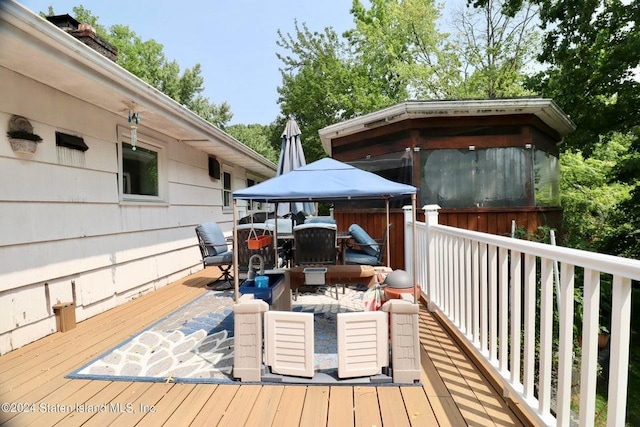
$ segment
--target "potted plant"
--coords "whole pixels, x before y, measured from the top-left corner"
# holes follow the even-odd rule
[[[8,131],[7,135],[12,148],[14,152],[31,153],[35,153],[38,143],[42,141],[41,137],[35,134],[19,131]]]
[[[6,132],[13,151],[25,153],[35,153],[37,146],[43,139],[38,135],[33,133],[33,128],[28,119],[23,117],[14,115],[9,122],[9,130]]]

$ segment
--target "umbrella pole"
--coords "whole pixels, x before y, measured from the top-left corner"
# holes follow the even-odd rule
[[[274,207],[274,229],[273,234],[274,246],[274,250],[275,268],[280,268],[279,262],[278,243],[278,207],[278,202],[275,202]],[[267,216],[268,218],[268,213]]]
[[[386,204],[386,249],[385,247],[386,253],[386,266],[390,268],[390,228],[389,221],[390,223],[389,202],[389,198],[385,198]]]
[[[233,198],[233,252],[234,290],[234,294],[235,302],[238,303],[239,299],[239,288],[238,265],[238,256],[237,227],[237,218],[238,214],[237,209],[237,200]]]

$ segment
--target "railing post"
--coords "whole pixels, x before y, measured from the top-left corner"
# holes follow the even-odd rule
[[[412,261],[414,256],[413,249],[413,237],[412,221],[413,222],[412,206],[403,206],[404,220],[404,252],[405,256],[404,259],[405,263],[404,266],[404,270],[410,273],[414,278],[416,277],[413,273],[413,265]]]
[[[434,301],[436,293],[436,264],[437,257],[436,250],[435,237],[431,231],[431,225],[438,225],[438,218],[440,206],[435,204],[433,205],[425,205],[423,208],[425,215],[425,220],[427,235],[426,237],[427,241],[427,251],[426,255],[427,261],[427,274],[428,280],[427,287],[428,307],[429,311],[435,311],[437,305],[437,301]]]
[[[381,310],[389,313],[390,334],[393,380],[395,383],[408,384],[420,381],[421,371],[419,329],[418,315],[419,311],[418,305],[410,302],[398,299],[392,299],[384,303]]]
[[[243,382],[247,381],[252,382],[261,381],[262,371],[262,350],[263,336],[262,331],[263,313],[269,310],[269,306],[264,300],[254,300],[252,295],[247,294],[240,298],[239,302],[234,305],[234,357],[233,376]]]

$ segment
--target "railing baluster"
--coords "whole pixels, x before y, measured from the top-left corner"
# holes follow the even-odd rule
[[[463,279],[465,294],[465,307],[463,311],[465,316],[464,318],[465,332],[473,341],[472,312],[472,287],[471,264],[471,243],[469,239],[464,239],[464,272]]]
[[[582,354],[580,372],[580,402],[579,423],[580,427],[590,427],[594,425],[594,419],[596,395],[598,360],[599,307],[600,301],[600,277],[599,272],[589,269],[584,269],[583,298],[583,317],[582,340]]]
[[[494,364],[497,360],[497,335],[498,313],[498,306],[497,289],[498,285],[497,262],[497,248],[493,245],[489,245],[489,330],[489,347],[490,361]]]
[[[626,413],[626,397],[628,378],[627,374],[629,357],[631,298],[631,279],[618,275],[613,276],[612,310],[610,344],[610,356],[607,421],[607,425],[611,427],[624,425]]]
[[[471,244],[472,247],[471,252],[472,261],[471,266],[471,276],[473,285],[473,338],[474,336],[473,343],[478,346],[480,345],[480,307],[481,309],[480,292],[479,248],[479,244],[477,241],[473,240]]]
[[[447,302],[451,319],[457,323],[457,320],[455,314],[454,287],[454,281],[455,255],[455,242],[458,239],[452,236],[449,246],[448,259],[448,272],[447,270],[448,278],[448,302]]]
[[[481,333],[481,351],[485,353],[485,357],[488,353],[488,339],[489,329],[488,322],[489,324],[488,315],[489,311],[488,296],[488,245],[484,243],[480,243],[480,266],[479,270],[480,284],[480,303]]]
[[[543,416],[547,416],[550,412],[551,383],[552,369],[552,355],[553,351],[552,344],[553,322],[553,261],[547,258],[541,258],[541,282],[540,337],[540,357],[539,380],[539,410]]]
[[[449,280],[448,271],[449,255],[449,247],[450,237],[447,236],[443,236],[443,253],[444,255],[442,261],[442,287],[441,304],[441,308],[445,314],[449,314],[448,301],[448,290]]]
[[[437,279],[436,296],[437,305],[441,310],[443,306],[443,299],[444,293],[443,289],[444,283],[444,276],[443,272],[444,264],[444,258],[446,258],[446,254],[444,250],[444,235],[438,235],[437,248],[438,255],[437,276],[436,281]]]
[[[503,375],[508,376],[508,337],[509,307],[508,292],[509,280],[508,282],[509,270],[508,265],[509,259],[508,257],[509,253],[506,248],[500,247],[499,252],[499,330],[499,368]]]
[[[447,254],[446,249],[446,239],[444,235],[440,236],[439,249],[439,278],[438,276],[439,292],[438,305],[439,309],[444,312],[445,306],[445,289],[446,283],[445,266]]]
[[[561,266],[560,281],[560,314],[559,331],[559,354],[557,404],[556,417],[558,421],[558,425],[570,425],[570,412],[571,388],[573,344],[574,296],[574,283],[575,273],[573,265],[563,262]]]
[[[459,275],[460,264],[459,255],[460,239],[456,237],[452,245],[451,268],[451,304],[452,318],[455,324],[458,328],[462,327],[461,320],[460,309],[460,273]]]
[[[534,390],[535,350],[536,322],[536,299],[537,295],[536,266],[536,257],[527,253],[525,256],[525,278],[524,276],[525,290],[524,325],[524,379],[524,395],[525,399],[534,399]]]
[[[522,269],[522,256],[520,252],[512,251],[511,254],[511,332],[511,349],[510,366],[511,380],[512,384],[520,384],[521,341],[521,332],[522,328],[521,315],[521,307],[522,301],[521,297]]]

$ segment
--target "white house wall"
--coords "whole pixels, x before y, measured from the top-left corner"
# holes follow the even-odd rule
[[[221,181],[209,178],[207,154],[144,127],[144,112],[138,133],[166,146],[167,203],[147,203],[119,202],[118,181],[117,126],[128,126],[126,110],[120,115],[111,113],[4,68],[0,67],[0,176],[2,183],[0,189],[0,355],[55,331],[56,325],[51,306],[57,302],[75,301],[77,321],[83,320],[201,269],[201,261],[194,230],[196,225],[205,221],[220,221],[227,232],[231,231],[233,212],[222,207]],[[33,155],[14,153],[5,135],[10,117],[15,114],[28,118],[37,134],[44,139]],[[82,167],[58,164],[55,131],[81,136],[89,147]],[[246,171],[220,160],[233,170],[233,189],[246,187]]]

